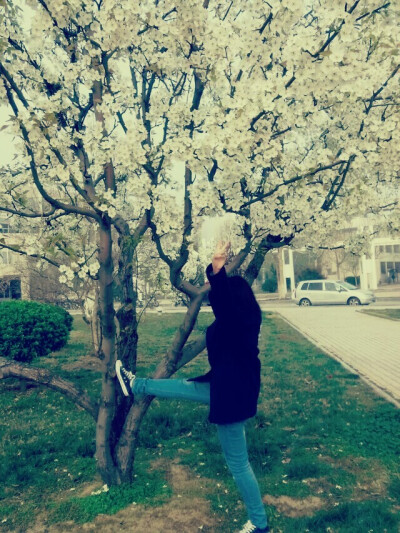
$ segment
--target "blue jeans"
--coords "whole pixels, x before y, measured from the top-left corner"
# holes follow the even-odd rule
[[[261,529],[267,527],[267,519],[258,484],[248,458],[245,430],[245,421],[228,424],[217,424],[219,439],[227,465],[233,476],[245,504],[249,518],[254,525]],[[136,378],[132,388],[134,395],[149,395],[164,398],[186,399],[208,404],[210,403],[210,383],[194,382],[186,380],[156,379],[149,379]]]

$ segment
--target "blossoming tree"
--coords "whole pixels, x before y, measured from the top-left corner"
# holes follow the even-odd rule
[[[13,247],[3,239],[0,246],[59,266],[62,282],[89,277],[97,282],[101,325],[99,353],[104,365],[101,394],[97,403],[71,383],[48,372],[2,361],[0,375],[32,378],[70,396],[96,419],[96,458],[100,473],[108,485],[131,480],[136,440],[150,398],[130,402],[121,397],[115,382],[114,363],[117,355],[131,370],[136,371],[137,343],[136,291],[132,279],[133,258],[145,234],[151,234],[158,256],[167,266],[171,285],[189,298],[190,305],[172,344],[153,376],[166,379],[205,348],[205,338],[188,341],[207,288],[190,282],[199,259],[195,242],[205,215],[233,214],[241,237],[229,270],[244,264],[247,280],[255,280],[267,251],[290,243],[297,237],[322,240],[340,221],[369,208],[397,208],[397,198],[383,198],[383,193],[398,180],[399,92],[398,4],[382,0],[268,0],[219,0],[152,0],[128,3],[115,0],[72,1],[48,0],[0,0],[0,100],[11,112],[5,127],[13,137],[18,156],[2,171],[0,212],[20,228],[21,243]],[[115,312],[113,286],[116,279],[121,286],[121,307]]]

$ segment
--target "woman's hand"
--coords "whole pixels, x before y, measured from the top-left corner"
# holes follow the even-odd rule
[[[227,259],[227,257],[231,244],[228,240],[227,242],[220,241],[218,243],[212,259],[212,263],[213,273],[216,274],[220,271],[225,264]]]

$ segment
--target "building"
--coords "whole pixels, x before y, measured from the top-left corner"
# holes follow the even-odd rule
[[[343,234],[336,241],[333,236],[332,249],[316,250],[312,252],[304,248],[295,249],[287,247],[273,251],[263,265],[255,289],[261,290],[264,279],[271,270],[271,264],[276,272],[276,280],[277,290],[282,298],[291,291],[302,278],[306,265],[309,270],[317,272],[326,279],[345,280],[357,285],[361,288],[374,290],[387,285],[400,284],[400,236],[396,238],[382,235],[374,237],[370,241],[368,250],[363,255],[356,255],[340,247],[343,242]],[[354,219],[351,226],[343,230],[348,236],[363,231],[373,235],[373,227],[365,225],[365,219]],[[303,264],[303,270],[299,264]]]
[[[27,258],[8,249],[0,247],[0,299],[29,299],[29,279],[25,273],[27,272]],[[14,232],[11,225],[5,219],[0,219],[0,242],[3,241],[10,246],[18,246],[20,241],[19,234]]]

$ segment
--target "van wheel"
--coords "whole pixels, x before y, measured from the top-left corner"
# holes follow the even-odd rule
[[[361,303],[359,299],[355,297],[352,297],[348,299],[347,304],[352,306],[356,306],[361,305]]]
[[[312,305],[310,300],[306,298],[304,298],[300,300],[299,303],[300,306],[310,306]]]

